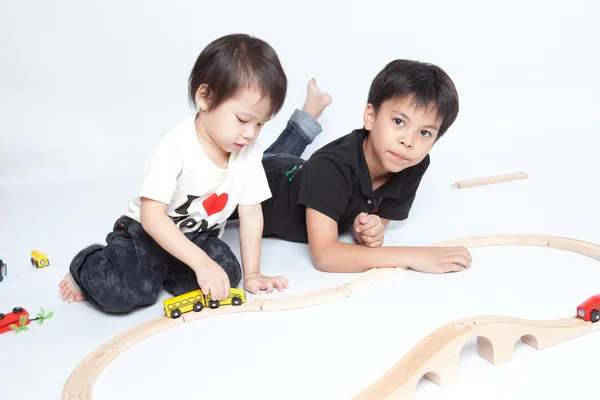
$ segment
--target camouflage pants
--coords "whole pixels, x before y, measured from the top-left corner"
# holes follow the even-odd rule
[[[130,218],[123,216],[116,221],[112,231],[106,236],[107,245],[94,244],[80,251],[71,262],[70,273],[87,301],[101,310],[110,313],[123,313],[131,311],[137,307],[150,305],[156,302],[161,286],[174,296],[199,289],[195,273],[191,268],[166,252],[145,232],[140,223]],[[228,245],[217,237],[217,231],[184,234],[212,259],[223,268],[229,277],[231,287],[237,286],[241,279],[242,273],[240,264]]]

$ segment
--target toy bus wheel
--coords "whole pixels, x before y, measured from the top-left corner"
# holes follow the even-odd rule
[[[38,268],[39,268],[39,264],[38,261],[35,261],[35,267]]]
[[[591,315],[591,321],[594,323],[600,321],[600,310],[595,310]]]
[[[196,312],[200,312],[203,308],[204,307],[202,303],[200,302],[196,302],[193,307],[193,310]]]
[[[241,305],[242,303],[242,302],[241,298],[236,296],[232,298],[232,305],[237,306]]]
[[[180,309],[176,308],[178,309],[174,309],[171,313],[171,318],[176,319],[180,317],[181,317],[181,313]]]
[[[4,318],[5,316],[5,314],[1,313],[0,314],[0,320]]]
[[[31,258],[31,262],[32,266],[35,266],[35,263],[33,258]]]
[[[17,314],[22,312],[23,310],[23,308],[21,307],[14,307],[12,311],[13,313]]]
[[[219,301],[215,300],[211,300],[210,302],[209,300],[209,306],[211,309],[215,309],[219,307],[220,304]]]

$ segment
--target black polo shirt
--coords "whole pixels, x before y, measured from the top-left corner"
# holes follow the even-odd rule
[[[319,149],[305,163],[301,158],[292,156],[279,156],[263,158],[263,163],[272,194],[271,198],[262,203],[264,219],[263,236],[275,236],[286,240],[298,242],[307,242],[306,207],[312,208],[328,216],[337,222],[339,233],[351,227],[357,215],[361,212],[378,215],[382,218],[392,220],[403,220],[407,218],[421,180],[429,165],[429,154],[418,164],[394,174],[390,180],[376,190],[372,191],[372,183],[362,148],[363,141],[369,131],[358,129],[333,141]]]

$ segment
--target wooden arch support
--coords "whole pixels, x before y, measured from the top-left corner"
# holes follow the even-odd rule
[[[441,386],[458,379],[458,358],[465,343],[472,337],[478,337],[478,354],[494,364],[510,360],[516,341],[520,339],[536,348],[541,349],[600,329],[600,323],[594,324],[573,318],[550,321],[533,321],[500,316],[481,316],[465,319],[445,325],[428,336],[407,353],[402,359],[377,381],[355,397],[356,400],[401,399],[412,399],[418,381],[424,376]],[[252,298],[240,306],[206,309],[199,313],[186,313],[181,318],[173,319],[161,316],[131,328],[106,342],[84,359],[68,378],[63,391],[62,400],[91,400],[93,387],[96,379],[106,366],[131,346],[152,335],[186,322],[228,313],[275,311],[314,306],[347,297],[368,287],[405,271],[405,267],[373,269],[341,284],[300,295],[268,299]],[[474,247],[494,245],[528,245],[549,247],[572,251],[600,260],[600,245],[562,237],[530,234],[499,235],[466,237],[437,243],[433,246],[457,246]]]

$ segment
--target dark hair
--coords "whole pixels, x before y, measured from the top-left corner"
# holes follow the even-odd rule
[[[287,79],[276,53],[272,47],[263,40],[244,34],[231,34],[219,38],[211,42],[201,53],[198,57],[188,79],[188,92],[189,100],[196,106],[195,96],[198,89],[202,84],[207,84],[209,91],[209,112],[233,96],[242,88],[257,88],[263,96],[267,96],[270,101],[270,116],[277,114],[283,105],[287,90]]]
[[[379,72],[372,82],[368,97],[368,103],[372,104],[376,113],[384,102],[388,100],[408,97],[412,97],[412,105],[418,108],[434,106],[442,121],[437,138],[439,139],[455,121],[459,110],[459,103],[458,94],[453,82],[444,70],[433,64],[416,61],[399,59],[388,63],[383,70]]]

